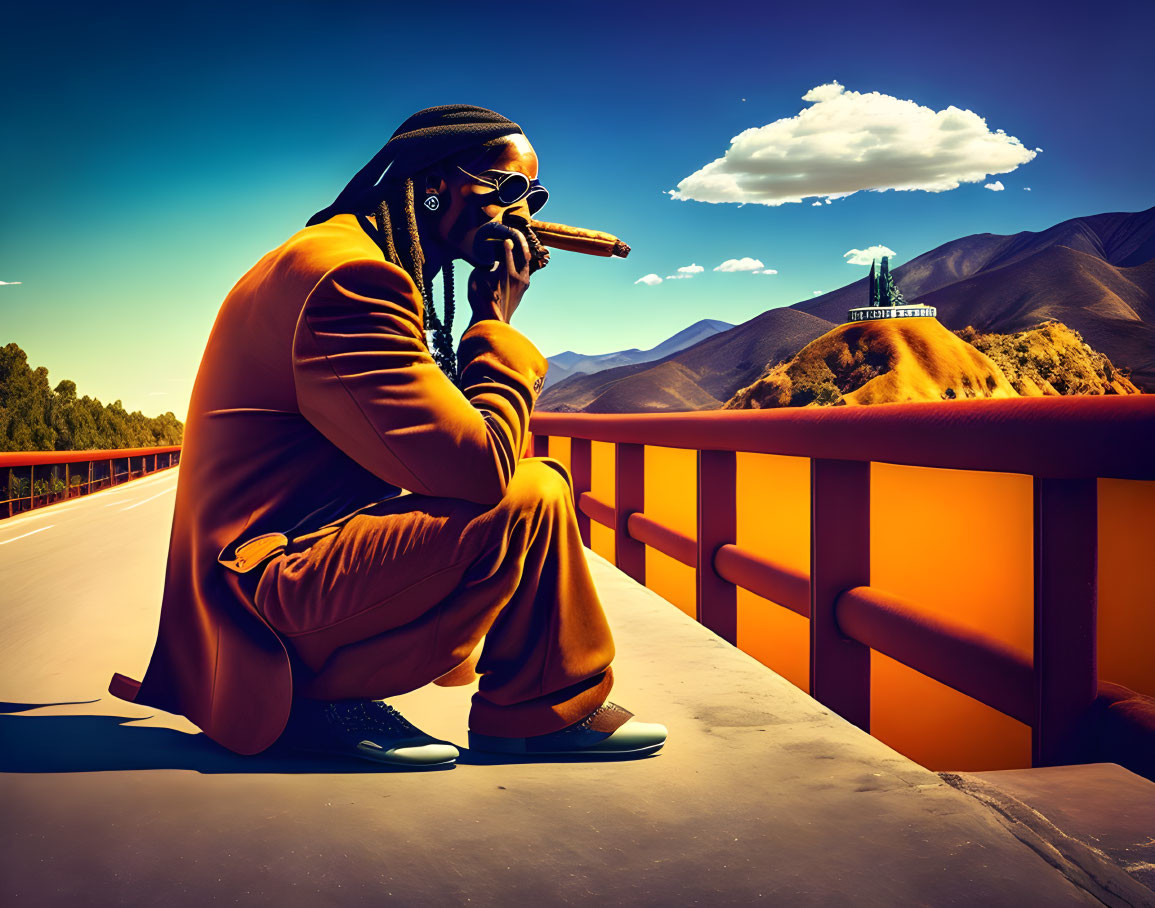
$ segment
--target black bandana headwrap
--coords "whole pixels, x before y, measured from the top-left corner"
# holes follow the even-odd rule
[[[340,213],[357,213],[369,211],[382,197],[381,187],[386,181],[403,180],[443,159],[490,140],[522,131],[517,124],[495,112],[481,107],[457,104],[428,108],[417,112],[403,122],[385,145],[349,182],[332,204],[313,215],[307,222],[307,227],[322,222]]]

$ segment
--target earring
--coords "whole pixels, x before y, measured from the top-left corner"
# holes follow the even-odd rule
[[[431,212],[435,212],[440,208],[441,202],[439,195],[435,193],[426,197],[423,203],[425,208]]]

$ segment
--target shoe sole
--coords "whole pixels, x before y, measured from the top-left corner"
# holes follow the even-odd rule
[[[657,751],[665,744],[665,739],[656,743],[627,748],[623,747],[603,747],[597,744],[584,747],[543,749],[531,749],[532,738],[511,738],[485,735],[469,731],[468,736],[470,750],[519,755],[568,755],[577,756],[590,755],[610,757],[624,755],[643,755]]]
[[[433,762],[392,759],[377,755],[373,751],[359,748],[353,751],[345,750],[330,750],[308,747],[297,747],[296,750],[307,753],[326,756],[359,759],[383,765],[408,768],[421,768],[452,765],[456,762],[456,757],[446,760]]]

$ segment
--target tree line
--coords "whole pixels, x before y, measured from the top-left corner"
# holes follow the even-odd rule
[[[88,396],[78,397],[75,382],[66,379],[51,388],[46,367],[30,368],[25,352],[14,342],[0,348],[0,451],[101,450],[138,447],[177,445],[182,444],[183,424],[171,411],[155,417],[146,417],[140,411],[126,412],[120,400],[106,405]]]

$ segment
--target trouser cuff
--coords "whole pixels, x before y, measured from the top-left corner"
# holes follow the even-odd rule
[[[480,734],[504,737],[526,737],[549,734],[581,721],[606,701],[613,684],[612,667],[607,667],[604,671],[570,687],[531,700],[509,705],[498,705],[487,699],[482,691],[474,692],[469,717],[469,729]]]

